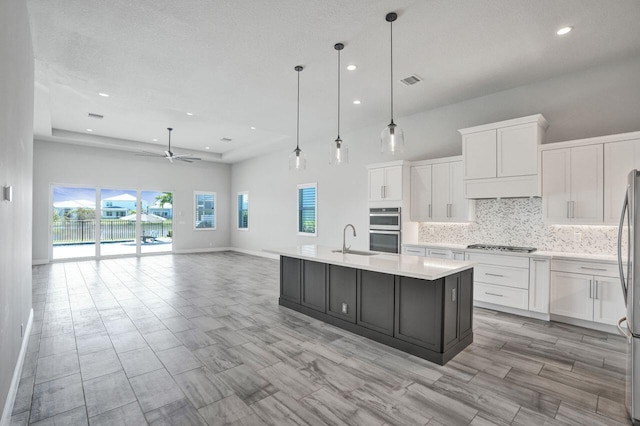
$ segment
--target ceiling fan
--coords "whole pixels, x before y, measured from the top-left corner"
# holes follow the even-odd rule
[[[172,164],[174,160],[181,161],[191,163],[195,160],[201,160],[201,158],[195,157],[191,157],[190,154],[176,154],[171,151],[171,133],[174,128],[166,128],[169,132],[168,149],[162,154],[145,151],[140,154],[135,154],[138,156],[142,156],[159,157],[168,159]]]

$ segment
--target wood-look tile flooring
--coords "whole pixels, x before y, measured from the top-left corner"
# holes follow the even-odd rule
[[[144,424],[183,425],[341,424],[358,425],[628,425],[624,406],[625,341],[617,336],[555,323],[548,323],[485,310],[475,309],[474,343],[445,366],[438,366],[278,306],[278,261],[229,252],[210,254],[175,255],[50,264],[33,268],[33,298],[35,318],[11,424],[66,425],[140,425]]]

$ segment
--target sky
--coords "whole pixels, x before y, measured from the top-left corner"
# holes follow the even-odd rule
[[[95,202],[96,194],[96,188],[64,187],[59,187],[55,186],[53,190],[53,202],[67,201],[72,200],[85,200]],[[129,194],[135,197],[137,195],[136,190],[119,190],[101,189],[102,198],[107,198],[123,194]],[[152,191],[142,191],[141,198],[150,205],[156,201],[156,196],[160,195],[162,192]]]

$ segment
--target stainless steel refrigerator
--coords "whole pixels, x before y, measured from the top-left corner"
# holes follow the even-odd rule
[[[627,309],[626,316],[618,320],[618,329],[628,340],[626,386],[626,405],[634,425],[640,425],[640,280],[635,280],[640,272],[636,269],[640,263],[637,261],[635,248],[640,246],[640,232],[634,232],[640,229],[640,214],[638,201],[640,201],[640,171],[634,169],[628,176],[627,188],[622,209],[618,233],[618,263],[621,283]],[[626,321],[626,328],[621,325]]]

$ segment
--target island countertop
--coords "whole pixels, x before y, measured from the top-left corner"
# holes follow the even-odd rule
[[[382,253],[368,256],[349,253],[331,252],[337,248],[313,245],[304,245],[293,247],[264,250],[267,252],[283,256],[366,270],[426,280],[435,280],[472,268],[475,264],[474,262],[444,259],[438,259],[408,255]]]

